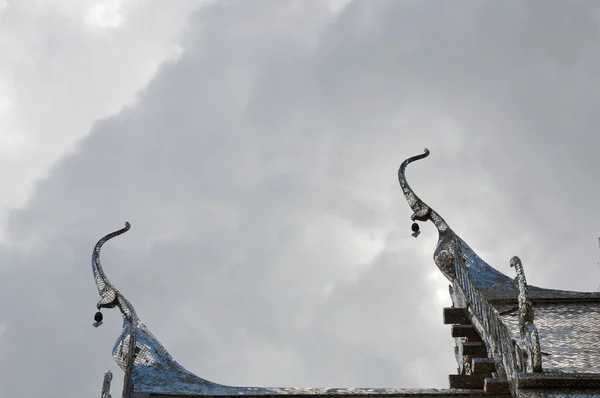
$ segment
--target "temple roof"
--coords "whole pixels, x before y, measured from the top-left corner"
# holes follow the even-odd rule
[[[128,231],[131,226],[127,222],[124,228],[111,233],[99,240],[94,249],[92,257],[92,269],[101,299],[97,305],[98,309],[118,307],[121,311],[124,321],[122,331],[113,349],[113,356],[116,362],[127,375],[127,380],[130,384],[132,397],[138,393],[145,397],[160,397],[233,396],[268,396],[281,395],[312,396],[316,395],[355,396],[387,395],[409,397],[482,397],[481,391],[457,389],[349,388],[309,388],[249,387],[238,387],[219,384],[201,378],[188,371],[175,361],[158,340],[140,320],[130,302],[111,284],[103,270],[100,259],[100,250],[107,241]],[[100,326],[101,321],[97,321],[94,326]]]
[[[260,388],[234,387],[236,391],[226,394],[217,394],[221,397],[232,397],[241,395],[245,397],[254,396],[263,398],[272,396],[291,395],[298,397],[330,396],[355,398],[360,397],[371,397],[375,396],[396,397],[447,398],[457,398],[461,397],[476,398],[493,398],[495,395],[484,394],[482,391],[470,389],[394,389],[340,388]],[[198,395],[182,392],[177,394],[145,393],[132,394],[132,398],[186,398],[203,397],[207,394],[198,394]]]
[[[458,250],[476,286],[488,298],[493,301],[517,301],[518,289],[514,278],[509,277],[488,264],[477,255],[475,251],[471,249],[467,243],[460,238],[437,212],[418,197],[407,182],[405,174],[408,164],[429,156],[430,151],[426,148],[423,153],[409,158],[402,163],[398,172],[398,178],[405,197],[413,212],[410,219],[423,222],[431,221],[437,229],[439,238],[434,253],[434,261],[442,273],[451,281],[455,278],[455,251]],[[600,301],[600,294],[596,292],[576,292],[542,288],[529,285],[529,297],[536,302],[547,302],[587,300]],[[418,233],[412,236],[418,237]]]
[[[455,304],[463,306],[470,320],[483,339],[492,362],[496,367],[496,380],[507,380],[514,395],[522,388],[547,386],[552,393],[559,390],[566,394],[567,389],[585,385],[588,390],[578,396],[600,396],[600,293],[574,292],[527,286],[521,261],[515,256],[511,261],[517,272],[517,278],[511,278],[487,264],[453,231],[441,216],[419,198],[410,187],[405,176],[406,165],[429,156],[429,152],[426,148],[424,153],[407,159],[400,166],[398,177],[404,194],[413,212],[412,221],[431,221],[436,227],[439,237],[433,256],[435,264],[453,284],[451,292]],[[92,257],[92,270],[100,296],[97,309],[118,307],[123,317],[123,329],[113,349],[113,357],[125,373],[124,397],[133,397],[262,396],[286,395],[307,396],[321,395],[354,396],[390,395],[412,397],[492,397],[492,393],[486,394],[480,389],[448,389],[304,388],[234,387],[211,382],[195,375],[176,362],[158,340],[141,321],[132,305],[108,280],[100,262],[100,250],[107,241],[128,231],[131,225],[126,222],[125,227],[101,238],[95,246]],[[95,326],[100,326],[102,316],[97,314]],[[419,236],[418,228],[413,225],[414,237]]]

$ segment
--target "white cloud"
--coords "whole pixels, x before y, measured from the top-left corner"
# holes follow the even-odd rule
[[[122,9],[124,1],[120,0],[102,0],[94,3],[89,9],[86,15],[86,23],[92,27],[103,28],[117,28],[123,21]]]
[[[97,393],[107,367],[117,371],[109,355],[120,326],[118,313],[106,311],[104,325],[95,331],[91,325],[97,297],[88,265],[92,246],[100,236],[130,220],[133,230],[107,245],[102,259],[110,279],[133,303],[142,319],[181,363],[204,378],[228,384],[372,387],[446,387],[448,373],[454,373],[453,340],[440,318],[447,282],[436,272],[431,257],[436,238],[432,227],[425,225],[418,240],[410,237],[410,213],[395,179],[397,167],[404,158],[429,147],[433,155],[409,169],[410,184],[474,248],[496,267],[509,274],[508,259],[516,254],[522,257],[530,283],[568,289],[591,290],[597,287],[597,187],[597,125],[598,37],[595,4],[547,2],[544,16],[527,4],[466,1],[463,8],[440,2],[354,1],[334,12],[327,1],[221,1],[190,16],[197,2],[132,2],[119,26],[99,32],[85,26],[85,16],[94,2],[80,2],[71,10],[64,1],[52,7],[27,8],[22,1],[10,3],[2,15],[12,23],[2,25],[3,49],[11,49],[2,70],[10,70],[12,108],[4,122],[32,139],[31,159],[4,165],[7,186],[24,190],[38,176],[25,204],[9,213],[6,242],[0,251],[1,300],[12,303],[0,316],[6,329],[0,337],[0,371],[9,382],[1,387],[5,396],[83,396]],[[24,28],[25,20],[36,21],[35,27]],[[189,16],[184,36],[178,36]]]
[[[166,6],[164,2],[48,0],[44,1],[20,0],[8,2],[1,16],[0,33],[0,124],[0,153],[4,153],[0,167],[4,172],[0,173],[6,193],[0,196],[0,220],[4,219],[10,207],[20,206],[26,201],[36,180],[45,176],[49,166],[61,156],[73,150],[74,144],[88,133],[94,121],[119,111],[124,105],[133,103],[139,89],[149,81],[163,62],[176,59],[182,52],[177,42],[190,13],[209,2],[187,0]],[[112,29],[102,34],[86,25],[90,17],[97,24],[112,25]],[[20,170],[16,174],[7,170]]]

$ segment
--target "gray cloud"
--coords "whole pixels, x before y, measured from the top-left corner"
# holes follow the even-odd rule
[[[133,230],[107,245],[102,258],[110,279],[132,302],[144,321],[180,363],[204,378],[227,384],[266,386],[444,387],[455,366],[449,328],[441,324],[441,308],[448,303],[447,284],[430,259],[436,239],[429,225],[417,241],[410,237],[409,212],[394,176],[401,160],[429,146],[432,156],[409,170],[412,186],[489,262],[510,276],[509,257],[520,254],[531,284],[592,291],[598,284],[594,175],[598,169],[596,123],[598,60],[595,3],[545,2],[544,16],[526,4],[466,2],[459,8],[434,2],[354,1],[335,17],[322,1],[221,2],[195,14],[181,43],[185,51],[178,60],[166,63],[132,105],[96,124],[71,155],[63,157],[37,185],[26,206],[10,213],[8,242],[2,249],[2,299],[11,303],[0,317],[8,328],[0,338],[1,391],[7,396],[79,396],[99,392],[103,371],[116,368],[109,355],[120,328],[119,314],[107,311],[105,325],[96,330],[90,326],[97,299],[88,264],[92,246],[100,236],[130,220]]]
[[[184,0],[168,5],[160,1],[133,2],[120,0],[100,2],[93,0],[68,1],[62,0],[46,0],[42,2],[30,0],[9,0],[0,13],[0,128],[2,135],[0,139],[0,170],[19,170],[19,174],[3,171],[0,175],[7,192],[0,197],[0,219],[3,223],[9,208],[22,205],[31,192],[35,180],[45,175],[49,166],[60,157],[72,151],[75,142],[87,133],[95,120],[115,113],[125,104],[131,103],[137,91],[147,83],[162,62],[177,57],[181,31],[189,14],[203,5],[208,0]],[[97,26],[107,22],[120,23],[107,27]]]

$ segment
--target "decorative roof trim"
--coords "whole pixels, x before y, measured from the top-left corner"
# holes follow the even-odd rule
[[[429,156],[430,152],[426,147],[423,154],[413,156],[405,160],[401,165],[398,171],[398,179],[406,199],[413,212],[411,216],[411,220],[424,222],[431,221],[435,226],[440,234],[446,231],[449,227],[440,215],[417,196],[408,183],[406,179],[405,172],[407,165],[418,160],[424,159]]]
[[[123,326],[122,331],[114,346],[113,356],[118,365],[125,371],[126,377],[124,398],[136,393],[185,396],[282,395],[385,395],[392,394],[398,396],[438,396],[442,394],[449,396],[460,394],[461,390],[379,389],[363,388],[297,388],[235,387],[218,384],[201,378],[188,371],[175,361],[167,351],[139,319],[133,306],[109,281],[100,262],[100,250],[107,241],[128,231],[131,226],[127,221],[125,227],[106,235],[96,243],[92,256],[92,270],[101,300],[97,304],[98,309],[118,307],[123,317]],[[412,221],[432,221],[440,236],[434,254],[434,262],[448,279],[454,280],[456,275],[455,258],[459,255],[475,287],[490,300],[517,298],[518,289],[513,280],[488,265],[446,224],[442,217],[416,195],[405,178],[405,170],[408,164],[429,156],[429,150],[425,149],[424,153],[407,159],[401,165],[398,172],[399,181],[409,205],[413,211]],[[539,288],[531,286],[529,290],[531,299],[546,297],[556,299],[563,297],[589,297],[589,293],[566,292]],[[100,326],[102,322],[102,314],[97,312],[95,326]],[[462,391],[467,395],[473,391]]]
[[[410,218],[414,221],[431,221],[437,229],[439,238],[433,257],[435,263],[443,274],[451,281],[455,278],[454,254],[458,244],[461,248],[461,252],[472,260],[468,262],[474,276],[474,280],[477,285],[485,290],[492,290],[505,289],[507,285],[511,287],[515,283],[507,276],[494,269],[477,256],[475,252],[453,231],[439,214],[417,196],[408,183],[405,175],[408,164],[429,157],[430,151],[425,147],[424,153],[410,157],[403,162],[398,171],[398,179],[404,195],[413,213]]]
[[[518,256],[514,256],[510,261],[510,266],[515,268],[517,275],[517,282],[519,293],[518,297],[519,307],[519,317],[520,335],[522,343],[528,353],[527,368],[528,372],[542,372],[542,364],[541,351],[538,331],[534,323],[534,310],[529,296],[527,283],[522,263]]]
[[[137,320],[137,315],[132,305],[112,284],[107,278],[100,261],[100,251],[103,245],[108,241],[128,231],[131,226],[129,222],[125,222],[124,228],[118,230],[108,234],[103,237],[96,243],[92,256],[92,270],[101,300],[97,304],[98,310],[105,308],[111,308],[118,307],[125,319],[132,321]],[[100,326],[102,320],[99,320],[97,326]]]
[[[92,259],[92,270],[101,299],[97,305],[97,309],[118,307],[123,317],[123,326],[122,331],[114,346],[113,355],[115,361],[125,373],[124,392],[123,396],[127,398],[134,397],[138,393],[161,396],[166,395],[184,397],[211,396],[233,396],[238,395],[251,396],[296,395],[335,395],[350,396],[381,395],[434,397],[451,396],[480,396],[472,390],[368,388],[284,388],[256,387],[236,387],[217,384],[201,378],[190,372],[177,363],[140,320],[131,304],[109,281],[105,274],[100,261],[100,250],[107,241],[130,230],[130,224],[125,222],[125,227],[109,234],[100,239],[94,248]],[[106,380],[103,389],[107,395],[109,386]],[[95,326],[102,322],[97,320]]]
[[[456,275],[454,263],[454,253],[457,249],[462,256],[475,284],[485,295],[488,299],[494,302],[513,302],[517,300],[519,292],[515,281],[511,278],[492,267],[479,257],[449,226],[443,218],[420,198],[416,194],[410,186],[406,178],[406,167],[413,162],[426,158],[431,154],[426,147],[423,153],[410,157],[402,162],[398,171],[398,179],[406,200],[412,211],[411,220],[424,222],[431,221],[437,229],[439,237],[433,256],[434,262],[449,281],[453,281]],[[600,294],[593,292],[573,292],[541,288],[529,285],[529,297],[534,302],[546,301],[579,300],[595,300],[600,299]]]

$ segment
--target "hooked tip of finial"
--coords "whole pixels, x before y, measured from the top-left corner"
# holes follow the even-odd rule
[[[125,223],[125,229],[129,230],[131,228],[131,224],[127,221]]]
[[[399,171],[398,169],[399,177],[400,178],[404,179],[404,171],[407,165],[417,160],[419,160],[425,158],[429,156],[430,152],[428,148],[424,148],[423,153],[418,155],[415,155],[404,160],[400,166]]]

